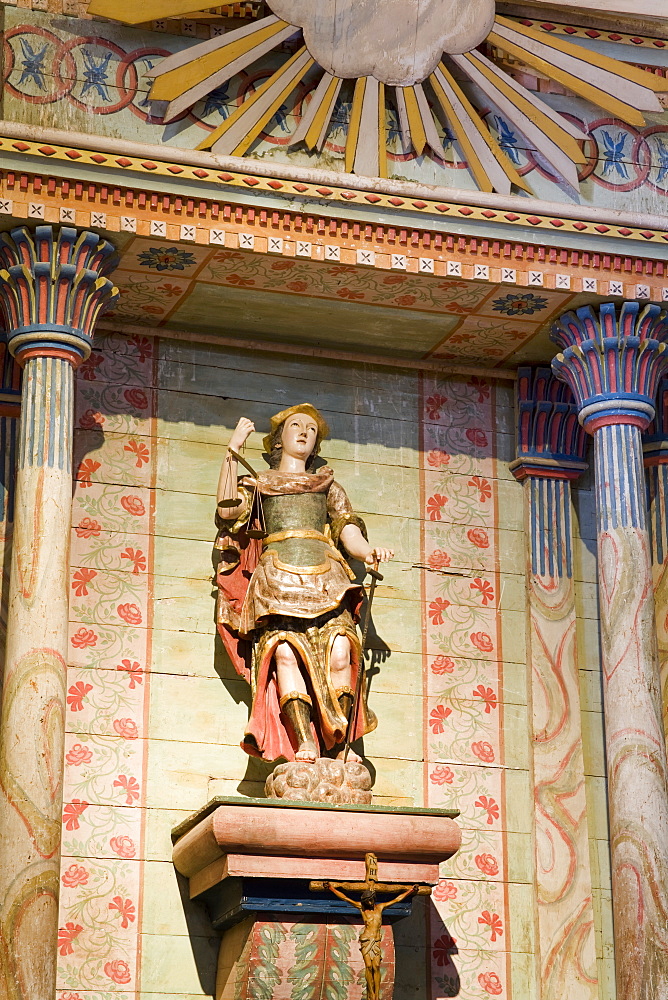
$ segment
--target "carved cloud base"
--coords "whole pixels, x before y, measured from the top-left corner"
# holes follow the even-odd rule
[[[326,758],[321,758],[313,763],[298,761],[279,764],[268,778],[265,785],[265,795],[271,799],[284,799],[294,801],[368,805],[372,800],[372,779],[369,771],[361,762],[333,760]]]

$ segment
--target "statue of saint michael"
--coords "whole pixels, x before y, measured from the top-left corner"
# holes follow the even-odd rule
[[[221,551],[217,628],[238,673],[251,684],[252,712],[241,745],[246,752],[272,762],[278,759],[312,761],[345,742],[361,658],[361,646],[356,626],[363,595],[345,555],[371,564],[392,559],[394,551],[369,545],[364,524],[328,466],[314,469],[321,442],[330,432],[319,410],[307,403],[286,408],[271,419],[271,432],[263,439],[270,469],[258,474],[239,476],[238,453],[255,428],[251,420],[241,417],[231,437],[221,471],[218,492],[218,513],[224,524],[216,545]],[[362,694],[350,740],[357,739],[375,728],[377,721]]]

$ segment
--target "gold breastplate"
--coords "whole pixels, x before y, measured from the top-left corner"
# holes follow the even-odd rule
[[[327,497],[325,493],[301,493],[262,497],[263,510],[268,536],[265,540],[265,547],[275,552],[282,563],[297,566],[317,566],[326,561],[326,552],[329,547],[325,534],[327,523]]]

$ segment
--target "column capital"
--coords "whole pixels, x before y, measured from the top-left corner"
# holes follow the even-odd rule
[[[663,378],[659,384],[657,395],[656,410],[654,419],[643,436],[644,466],[649,467],[668,464],[668,378]]]
[[[518,419],[517,426],[517,458],[509,467],[519,482],[529,477],[569,480],[575,479],[588,467],[585,460],[586,436],[578,421],[578,410],[570,388],[554,376],[549,368],[526,368],[518,369],[517,394]]]
[[[552,361],[552,372],[571,387],[579,411],[579,421],[588,433],[592,434],[600,427],[612,424],[628,424],[644,430],[655,416],[654,403],[658,381],[668,369],[668,314],[657,305],[627,301],[618,306],[614,303],[601,303],[598,307],[586,306],[563,315],[553,325],[550,338],[563,350]]]
[[[30,357],[47,356],[64,358],[76,367],[90,355],[95,325],[100,315],[117,301],[118,291],[106,275],[118,264],[118,258],[114,246],[93,232],[46,225],[37,227],[34,231],[21,227],[0,235],[0,303],[6,326],[6,339],[10,352],[22,366]]]

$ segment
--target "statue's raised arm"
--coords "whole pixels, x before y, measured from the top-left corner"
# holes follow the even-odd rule
[[[370,563],[391,560],[394,551],[370,545],[363,520],[355,513],[347,495],[327,465],[316,468],[321,442],[330,432],[319,410],[307,403],[285,409],[271,418],[271,430],[263,442],[270,469],[240,477],[236,455],[254,430],[253,422],[242,417],[233,433],[221,470],[218,493],[218,513],[225,527],[218,545],[224,552],[219,573],[218,630],[239,673],[251,682],[253,700],[249,722],[241,746],[250,754],[271,761],[279,759],[312,761],[345,742],[362,651],[356,626],[363,595],[345,555]],[[377,724],[363,693],[355,717],[353,740],[373,730]]]

